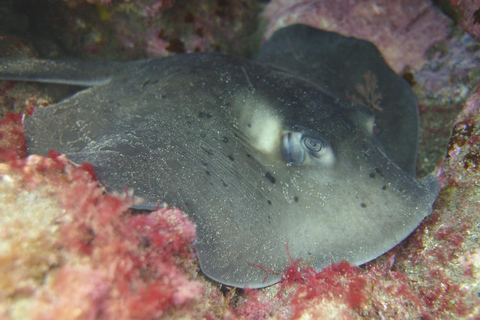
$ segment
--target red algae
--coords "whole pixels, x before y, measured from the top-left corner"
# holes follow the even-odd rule
[[[364,289],[366,281],[361,275],[360,269],[350,265],[347,261],[343,261],[336,264],[333,264],[325,268],[320,272],[316,272],[310,267],[304,270],[304,285],[299,287],[296,291],[292,299],[293,311],[294,319],[304,311],[303,300],[319,299],[322,300],[327,298],[332,299],[336,299],[336,301],[345,303],[349,308],[354,309],[360,308],[366,300],[365,291]]]

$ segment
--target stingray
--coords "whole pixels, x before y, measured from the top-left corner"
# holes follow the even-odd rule
[[[390,69],[375,46],[368,42],[300,25],[294,25],[277,31],[253,60],[219,53],[199,53],[130,62],[68,62],[41,60],[1,60],[0,78],[7,79],[81,85],[89,87],[60,102],[35,111],[23,120],[29,154],[47,155],[52,148],[62,153],[74,164],[91,163],[106,191],[132,188],[137,198],[134,208],[151,209],[162,203],[179,207],[197,224],[198,240],[194,243],[202,273],[214,280],[230,286],[260,288],[279,282],[285,267],[298,258],[318,270],[329,264],[343,260],[359,265],[378,257],[398,244],[409,235],[429,213],[439,190],[438,180],[431,175],[417,180],[415,173],[419,120],[416,99],[406,82]]]

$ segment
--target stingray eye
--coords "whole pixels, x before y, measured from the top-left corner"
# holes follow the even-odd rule
[[[322,149],[323,145],[322,142],[316,139],[309,137],[305,137],[303,140],[303,144],[304,144],[306,148],[313,152],[318,152]]]

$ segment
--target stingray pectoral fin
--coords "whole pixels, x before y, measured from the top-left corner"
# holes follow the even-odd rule
[[[117,62],[94,62],[72,61],[39,60],[35,59],[2,59],[0,67],[0,80],[32,81],[48,83],[53,83],[84,86],[94,86],[107,83],[123,71],[124,64]]]
[[[422,189],[428,190],[424,199],[425,202],[428,203],[433,204],[438,195],[440,191],[440,187],[439,183],[437,179],[433,174],[430,174],[418,180],[419,184],[424,188]],[[432,212],[431,207],[429,211],[425,211],[425,216],[427,216]]]

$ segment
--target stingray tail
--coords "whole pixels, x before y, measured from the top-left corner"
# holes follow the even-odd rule
[[[63,61],[30,59],[2,59],[0,62],[0,80],[34,81],[39,82],[86,86],[89,87],[107,83],[116,75],[121,71],[121,63],[115,62],[96,62],[74,61]]]

